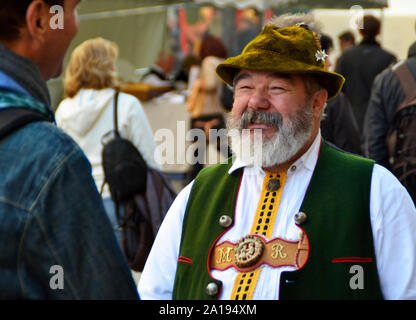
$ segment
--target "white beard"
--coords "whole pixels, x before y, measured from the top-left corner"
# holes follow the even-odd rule
[[[228,133],[232,150],[238,158],[246,164],[263,168],[268,168],[285,163],[295,156],[311,137],[313,128],[313,111],[312,107],[307,106],[302,108],[293,116],[288,119],[287,123],[278,126],[277,131],[274,136],[268,139],[264,139],[261,133],[261,129],[254,130],[254,134],[250,136],[250,130],[240,128],[240,120],[236,124],[231,115],[227,118],[227,125]]]

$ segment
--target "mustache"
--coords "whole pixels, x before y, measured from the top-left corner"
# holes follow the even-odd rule
[[[256,110],[250,111],[246,110],[242,115],[239,122],[239,129],[245,129],[250,124],[256,123],[257,124],[264,124],[275,127],[278,129],[280,129],[283,123],[283,119],[282,115],[278,112],[274,112],[272,113],[268,112],[254,111]]]

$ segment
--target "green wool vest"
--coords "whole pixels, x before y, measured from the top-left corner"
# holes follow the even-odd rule
[[[310,247],[308,260],[301,270],[282,273],[280,283],[280,299],[382,299],[376,265],[369,211],[370,184],[374,162],[366,159],[336,150],[323,142],[321,148],[317,164],[300,210],[307,214],[307,219],[301,226],[309,239]],[[229,215],[234,220],[235,206],[243,169],[234,171],[230,176],[227,172],[231,166],[231,163],[211,166],[202,170],[196,179],[190,194],[184,218],[182,236],[173,293],[173,299],[217,299],[221,291],[222,283],[211,276],[209,266],[210,253],[217,241],[232,225],[227,228],[221,226],[218,221],[222,215]],[[220,288],[215,296],[207,295],[206,288],[212,281]],[[334,258],[365,258],[368,262],[352,262],[348,259],[337,262]],[[363,287],[354,286],[357,280],[353,277],[362,277]],[[359,270],[355,269],[354,265],[360,265]]]

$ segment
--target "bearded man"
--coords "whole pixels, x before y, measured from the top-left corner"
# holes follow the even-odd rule
[[[327,100],[336,96],[342,88],[344,77],[325,69],[325,53],[321,49],[318,37],[305,23],[294,26],[284,27],[269,25],[237,56],[228,59],[216,68],[217,75],[226,83],[235,87],[234,103],[228,126],[235,157],[227,163],[207,167],[180,193],[170,209],[160,229],[139,283],[139,292],[142,299],[360,299],[416,299],[416,210],[408,193],[392,174],[372,161],[337,150],[323,141],[320,132],[320,120]]]

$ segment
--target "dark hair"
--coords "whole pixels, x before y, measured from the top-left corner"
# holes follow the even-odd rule
[[[353,33],[349,31],[346,31],[342,33],[338,36],[338,38],[340,41],[344,41],[351,42],[353,44],[355,44],[355,37]]]
[[[214,56],[220,58],[226,58],[227,56],[227,51],[222,41],[217,37],[211,35],[207,35],[203,40],[200,49],[200,60],[202,61],[205,57],[210,56]]]
[[[332,38],[328,35],[325,34],[321,34],[320,39],[320,41],[322,49],[323,50],[327,51],[333,48],[333,42]]]
[[[26,14],[27,9],[33,0],[1,0],[0,15],[0,41],[4,41],[9,42],[15,40],[19,37],[19,29],[25,24],[25,20]],[[42,0],[50,6],[55,5],[59,5],[63,6],[65,0]]]
[[[365,15],[363,19],[363,29],[359,29],[361,33],[365,39],[375,39],[375,38],[380,31],[381,23],[379,19],[374,16],[370,15]]]

